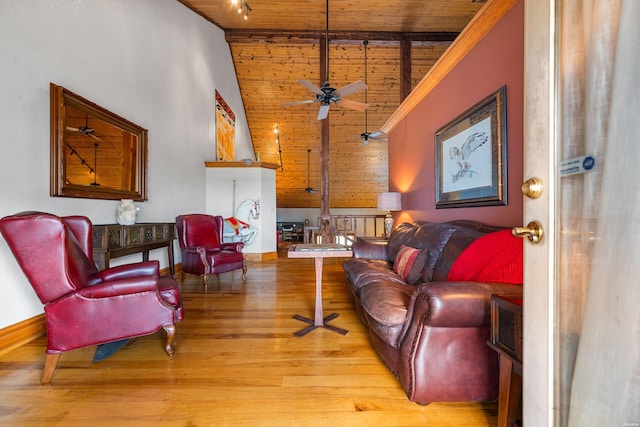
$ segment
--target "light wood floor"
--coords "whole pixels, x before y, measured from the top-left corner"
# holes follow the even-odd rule
[[[340,259],[326,259],[324,267],[324,313],[338,312],[340,316],[331,323],[351,331],[345,337],[320,328],[301,338],[292,335],[305,324],[291,318],[293,314],[313,316],[315,268],[311,259],[281,259],[249,265],[248,282],[243,283],[238,271],[211,278],[208,292],[204,293],[198,278],[190,275],[181,287],[187,319],[179,324],[176,355],[170,359],[163,351],[163,332],[133,340],[112,357],[96,364],[91,363],[95,347],[72,351],[62,355],[51,385],[40,385],[45,349],[45,337],[0,357],[0,426],[279,426],[494,426],[498,420],[496,403],[434,403],[424,406],[409,402],[396,379],[382,363],[370,345],[365,330],[357,318],[347,294]]]

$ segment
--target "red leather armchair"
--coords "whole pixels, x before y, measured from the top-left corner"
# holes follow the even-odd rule
[[[242,269],[242,278],[245,282],[247,269],[242,251],[244,246],[243,242],[223,243],[223,231],[224,219],[220,216],[214,216],[203,214],[188,214],[176,216],[176,225],[182,258],[182,280],[184,280],[185,273],[201,275],[203,280],[203,287],[207,288],[209,276],[235,270]]]
[[[92,224],[88,218],[81,216],[58,217],[47,213],[25,212],[0,219],[0,231],[44,307],[48,338],[44,371],[42,378],[42,384],[50,382],[61,354],[66,351],[154,333],[162,327],[167,333],[165,351],[171,357],[174,353],[175,323],[183,320],[183,306],[175,278],[168,276],[159,277],[159,265],[156,260],[119,266],[99,271],[93,262],[92,245]]]

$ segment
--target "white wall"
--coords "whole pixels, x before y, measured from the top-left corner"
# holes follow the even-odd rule
[[[0,80],[3,86],[0,101],[0,217],[26,210],[40,210],[60,215],[73,214],[87,215],[94,223],[113,223],[118,201],[60,198],[49,197],[49,158],[50,131],[49,82],[60,85],[149,130],[148,202],[136,204],[142,209],[138,221],[173,221],[179,213],[205,211],[205,160],[215,160],[215,89],[219,91],[236,115],[236,155],[238,159],[255,157],[230,53],[222,31],[174,0],[116,0],[82,1],[54,0],[0,0]],[[42,307],[11,254],[4,240],[0,238],[0,271],[2,275],[0,290],[0,328],[25,320],[42,312]],[[152,251],[151,258],[159,259],[162,267],[168,266],[165,250]],[[115,260],[114,264],[140,260],[139,255]]]
[[[211,167],[206,169],[207,194],[206,213],[213,215],[220,215],[226,218],[235,216],[239,205],[248,199],[260,201],[260,213],[257,219],[242,217],[237,218],[241,220],[247,222],[258,229],[258,233],[253,241],[243,248],[243,253],[250,253],[259,254],[277,251],[276,226],[276,185],[275,170],[261,167]]]

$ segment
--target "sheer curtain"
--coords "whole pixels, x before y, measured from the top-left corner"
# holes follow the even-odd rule
[[[640,0],[565,0],[560,3],[560,158],[565,159],[591,154],[597,158],[593,172],[560,178],[560,242],[559,279],[557,288],[558,352],[556,359],[556,390],[559,424],[574,426],[640,426],[640,264],[640,147]]]

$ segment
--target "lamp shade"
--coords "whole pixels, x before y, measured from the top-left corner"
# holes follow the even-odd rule
[[[382,193],[378,193],[377,200],[377,209],[383,211],[396,211],[402,209],[401,196],[401,192],[384,192]]]

